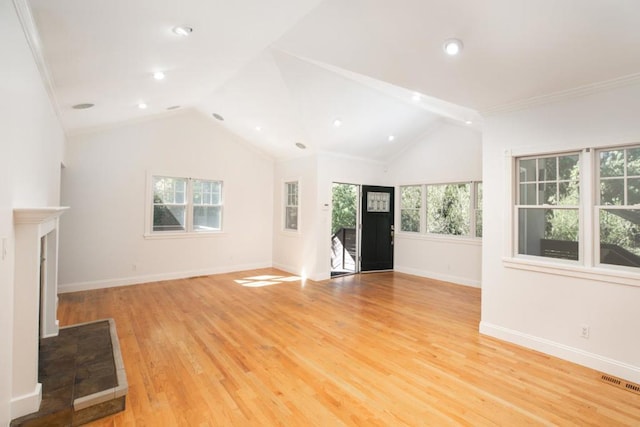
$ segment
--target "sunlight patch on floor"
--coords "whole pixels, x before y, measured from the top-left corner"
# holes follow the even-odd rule
[[[234,282],[245,287],[261,287],[284,283],[288,282],[292,282],[301,281],[301,278],[297,276],[287,276],[267,275],[258,276],[248,277],[247,278],[234,280]]]
[[[283,282],[267,281],[254,281],[247,283],[243,284],[243,286],[248,287],[261,287],[273,285],[278,284]]]

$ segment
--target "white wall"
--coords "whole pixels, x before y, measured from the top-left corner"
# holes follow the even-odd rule
[[[390,165],[326,153],[277,162],[275,175],[274,266],[296,274],[303,274],[315,280],[324,280],[330,278],[331,245],[330,244],[332,183],[337,182],[361,185],[391,186],[405,184],[454,182],[481,180],[481,138],[479,133],[468,128],[446,124],[442,124],[429,135],[418,141],[395,159]],[[461,239],[406,236],[396,234],[394,260],[396,270],[408,273],[475,286],[479,286],[481,277],[481,242],[477,239]],[[283,183],[287,181],[300,179],[300,206],[300,233],[283,232]]]
[[[274,234],[273,245],[273,266],[288,272],[305,277],[314,278],[316,250],[315,239],[315,223],[317,215],[316,203],[317,185],[317,156],[310,155],[294,159],[276,162],[273,180],[274,190],[273,194],[274,206],[274,213],[272,225]],[[299,181],[299,190],[298,231],[284,231],[284,182]]]
[[[385,166],[380,163],[328,154],[319,154],[318,159],[318,197],[316,203],[318,211],[318,220],[316,224],[316,245],[317,249],[316,256],[316,276],[319,281],[330,278],[331,268],[330,264],[331,256],[331,216],[332,186],[334,182],[363,185],[393,186]],[[329,205],[329,209],[325,209],[324,205]]]
[[[14,307],[13,294],[14,266],[15,262],[14,247],[13,208],[55,206],[59,205],[60,165],[63,156],[64,135],[51,104],[11,1],[0,0],[0,50],[2,57],[0,68],[0,128],[2,133],[0,139],[0,425],[7,425],[12,417],[10,412],[11,384],[13,366],[12,347],[13,311],[20,311],[23,307]],[[6,256],[2,255],[2,239],[5,239]]]
[[[278,162],[276,166],[274,199],[275,205],[274,230],[274,266],[295,274],[302,274],[314,280],[324,280],[330,278],[331,242],[331,212],[332,182],[338,182],[354,184],[389,185],[384,168],[380,163],[322,153]],[[295,233],[283,231],[283,186],[285,181],[300,180],[300,232]]]
[[[61,220],[60,253],[60,292],[71,291],[271,266],[272,258],[273,180],[273,161],[198,112],[187,110],[164,117],[71,137],[68,144],[66,167],[63,174],[62,203],[72,208]],[[223,233],[209,237],[194,237],[171,239],[145,239],[145,207],[149,200],[146,189],[148,173],[218,180],[223,180]]]
[[[636,382],[640,381],[640,347],[639,343],[640,318],[637,314],[640,301],[640,287],[584,278],[573,277],[509,268],[502,261],[511,235],[507,224],[512,207],[508,205],[507,196],[511,190],[511,179],[506,172],[509,160],[508,153],[521,150],[545,152],[563,149],[575,149],[633,142],[640,142],[640,83],[520,111],[490,117],[486,120],[483,145],[484,215],[482,310],[481,332],[580,363]],[[582,323],[590,325],[590,338],[584,339],[579,336]],[[640,284],[640,273],[635,281]]]
[[[389,174],[394,185],[430,184],[477,181],[482,180],[482,134],[470,128],[443,123],[428,134],[424,136],[408,149],[401,153],[389,166]],[[411,274],[473,286],[480,286],[481,280],[482,250],[481,240],[470,237],[436,236],[412,233],[402,233],[397,225],[395,243],[395,270]],[[399,219],[399,194],[396,198],[396,211]]]

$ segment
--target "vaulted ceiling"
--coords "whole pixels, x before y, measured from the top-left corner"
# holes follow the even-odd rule
[[[383,162],[443,121],[481,130],[481,115],[498,111],[536,98],[616,79],[620,81],[640,79],[640,3],[636,0],[393,0],[236,0],[229,2],[203,0],[21,0],[29,6],[35,25],[36,54],[48,76],[63,124],[68,134],[151,116],[172,114],[174,107],[195,109],[278,159],[302,154],[295,142],[306,144],[308,152],[331,152]],[[446,56],[441,45],[448,38],[458,38],[465,44],[460,56]],[[171,31],[180,24],[194,29],[187,38]],[[158,82],[152,76],[155,71],[163,71],[166,77]],[[71,108],[82,103],[96,104],[92,109]],[[213,112],[225,120],[213,118]],[[333,126],[337,118],[342,126]]]

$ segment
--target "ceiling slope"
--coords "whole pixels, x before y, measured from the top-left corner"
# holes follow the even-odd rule
[[[276,46],[293,54],[308,57],[479,111],[493,109],[530,98],[616,78],[640,74],[640,2],[633,0],[493,0],[487,1],[465,0],[353,0],[326,0],[277,41]],[[452,58],[442,54],[443,41],[453,37],[461,39],[464,44],[462,55]]]
[[[436,121],[442,117],[426,109],[424,100],[414,100],[412,91],[387,85],[384,91],[377,89],[370,79],[350,73],[344,75],[336,71],[280,51],[271,50],[250,63],[220,89],[207,96],[198,106],[204,114],[219,114],[225,119],[222,125],[280,159],[301,154],[296,142],[304,143],[310,153],[327,152],[380,161],[385,160],[424,133]],[[336,119],[341,121],[340,127],[333,125]]]
[[[379,161],[400,150],[443,120],[482,129],[481,115],[579,88],[596,87],[600,82],[640,80],[640,3],[636,0],[486,0],[322,0],[241,0],[223,3],[206,0],[14,0],[29,5],[37,31],[35,48],[48,75],[65,130],[75,132],[165,113],[169,107],[195,107],[210,118],[213,112],[226,118],[219,123],[277,159],[301,154],[295,142],[306,144],[308,152],[330,152]],[[461,56],[447,57],[442,50],[443,41],[454,36],[465,43]],[[190,37],[178,37],[171,29],[183,23],[195,28]],[[96,106],[87,110],[74,110],[72,105],[91,102]],[[151,77],[154,71],[163,71],[167,78],[157,82]],[[344,123],[338,129],[331,124],[337,117]],[[137,108],[140,102],[148,105],[144,110]]]

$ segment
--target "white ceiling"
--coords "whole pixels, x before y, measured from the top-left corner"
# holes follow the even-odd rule
[[[636,0],[353,0],[236,0],[229,2],[200,0],[28,0],[40,39],[40,55],[49,74],[65,128],[69,133],[164,113],[169,106],[193,107],[215,121],[211,113],[221,114],[225,120],[217,122],[278,159],[302,154],[294,142],[303,142],[310,152],[331,152],[379,161],[387,160],[444,120],[464,126],[470,119],[479,130],[481,121],[477,113],[493,111],[533,98],[617,78],[640,76],[640,2]],[[453,37],[463,39],[464,49],[459,57],[447,57],[441,48],[444,40]],[[179,37],[170,30],[181,23],[195,28],[190,37]],[[73,110],[72,105],[88,102],[96,105],[90,110]],[[163,81],[154,81],[151,73],[161,70],[167,74]],[[338,117],[344,124],[337,129],[331,123]],[[145,111],[136,107],[140,101],[150,105]]]

